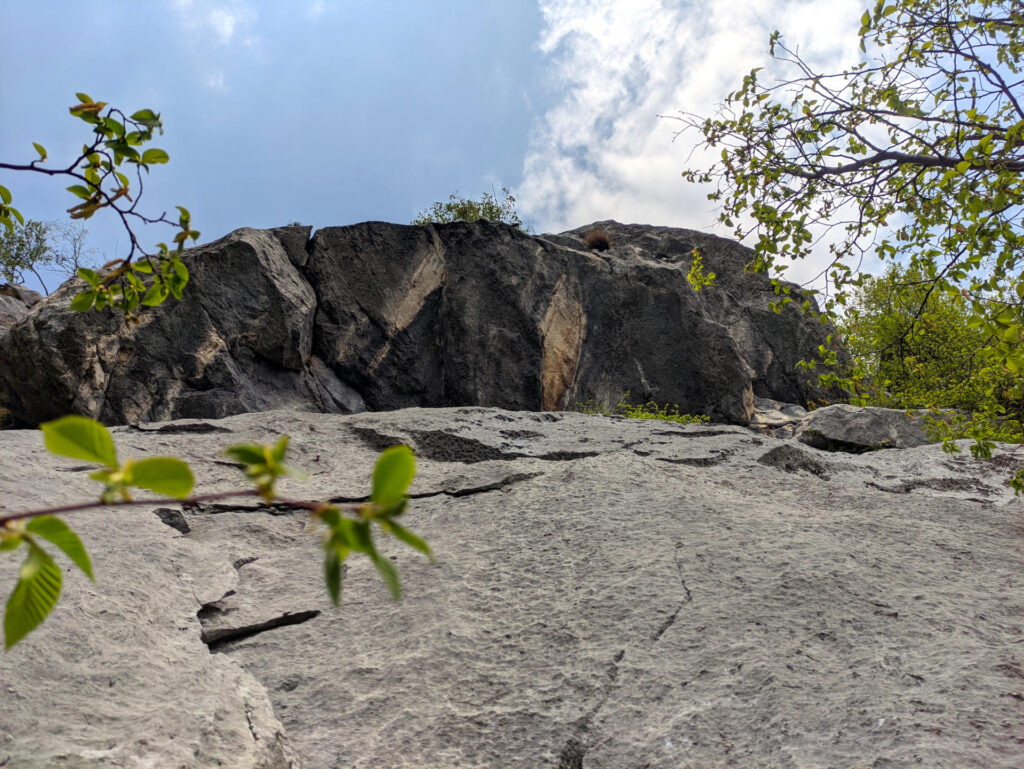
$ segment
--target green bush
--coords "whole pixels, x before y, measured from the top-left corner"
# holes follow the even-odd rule
[[[484,193],[479,201],[461,198],[456,194],[452,194],[447,202],[434,202],[431,207],[420,213],[411,223],[418,225],[423,225],[431,223],[474,222],[480,220],[497,221],[506,223],[516,227],[525,232],[531,231],[523,223],[515,208],[516,199],[507,188],[502,187],[504,199],[499,201],[493,193]]]

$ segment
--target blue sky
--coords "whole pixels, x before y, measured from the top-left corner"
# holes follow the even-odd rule
[[[246,0],[4,0],[0,33],[0,155],[8,163],[34,159],[33,140],[47,146],[53,167],[73,158],[90,133],[66,112],[78,90],[130,112],[146,106],[162,114],[166,133],[154,143],[172,156],[169,165],[152,167],[142,208],[155,214],[185,204],[205,242],[243,226],[268,227],[298,221],[318,227],[372,220],[403,222],[453,192],[473,197],[506,185],[517,195],[520,214],[539,232],[564,230],[601,219],[712,229],[715,214],[702,191],[679,177],[693,142],[673,139],[678,123],[658,117],[684,110],[705,114],[754,66],[765,64],[768,33],[776,28],[821,67],[853,62],[856,56],[858,18],[869,0],[753,0],[731,3],[702,0]],[[74,201],[57,179],[0,171],[24,216],[45,221],[59,218]],[[124,254],[126,238],[102,212],[88,221],[89,242],[105,259]],[[168,238],[169,229],[142,232],[146,245]]]

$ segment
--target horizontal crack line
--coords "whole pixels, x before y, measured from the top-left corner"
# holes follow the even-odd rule
[[[272,629],[303,623],[320,615],[320,610],[312,610],[285,614],[260,623],[234,628],[226,628],[214,630],[202,630],[201,639],[209,648],[211,652],[215,651],[226,644],[242,640]]]

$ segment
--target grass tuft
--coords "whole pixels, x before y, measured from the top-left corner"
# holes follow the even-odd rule
[[[670,405],[658,406],[653,400],[641,405],[631,405],[627,401],[630,394],[628,390],[613,409],[609,409],[606,403],[593,400],[575,404],[573,411],[587,415],[620,416],[635,419],[648,419],[673,422],[683,424],[698,424],[707,423],[710,418],[706,415],[681,414],[677,405]]]

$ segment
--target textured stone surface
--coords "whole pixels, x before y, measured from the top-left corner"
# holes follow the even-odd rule
[[[8,284],[0,284],[0,333],[5,332],[7,328],[20,321],[27,315],[29,310],[42,299],[42,295],[25,287]]]
[[[210,417],[275,408],[350,412],[364,409],[360,396],[344,385],[313,355],[313,327],[316,304],[312,290],[290,259],[285,247],[271,232],[243,229],[192,253],[188,261],[191,277],[184,302],[169,300],[154,312],[143,312],[140,325],[126,324],[118,313],[73,313],[67,307],[82,285],[79,281],[66,283],[0,340],[0,395],[15,418],[31,424],[71,413],[88,415],[109,424],[139,422],[157,418]]]
[[[388,541],[381,548],[400,568],[407,595],[396,605],[370,566],[354,559],[345,577],[343,605],[334,610],[324,596],[318,542],[304,513],[247,502],[69,515],[96,559],[96,585],[67,569],[66,594],[50,621],[0,661],[0,762],[7,766],[458,768],[789,767],[1019,767],[1024,746],[1024,629],[1021,506],[1005,483],[1016,462],[1002,446],[990,462],[943,454],[937,445],[853,455],[830,453],[735,426],[674,424],[578,415],[463,408],[332,416],[284,411],[114,429],[121,456],[172,453],[191,460],[201,490],[239,488],[238,473],[216,453],[226,444],[292,435],[294,464],[311,472],[308,482],[288,481],[281,491],[301,498],[361,497],[379,448],[403,440],[415,448],[420,466],[405,524],[430,540],[438,565]],[[43,453],[37,432],[0,431],[0,503],[7,509],[77,500],[88,492],[87,468]],[[0,584],[10,585],[16,565],[1,559]],[[25,478],[24,467],[55,483]]]
[[[241,230],[186,255],[192,278],[184,298],[143,313],[141,326],[124,327],[117,315],[68,311],[76,286],[66,285],[0,341],[0,403],[26,426],[73,411],[114,424],[187,417],[211,418],[272,408],[344,413],[418,406],[484,405],[527,410],[559,410],[594,398],[614,406],[628,390],[634,403],[652,400],[742,425],[753,415],[755,395],[803,405],[824,395],[794,366],[824,343],[826,330],[791,306],[776,315],[768,306],[774,296],[767,277],[744,272],[752,252],[734,242],[682,229],[601,222],[613,245],[603,253],[586,249],[580,236],[592,226],[557,235],[531,237],[509,226],[485,222],[414,226],[371,222],[316,231],[297,225],[264,231]],[[696,293],[685,280],[696,248],[718,279],[715,286]]]
[[[903,410],[874,407],[860,408],[845,404],[834,404],[813,411],[801,420],[794,432],[794,437],[804,443],[818,448],[845,451],[865,451],[880,448],[908,448],[924,445],[931,442],[925,429],[923,412],[909,413]]]

